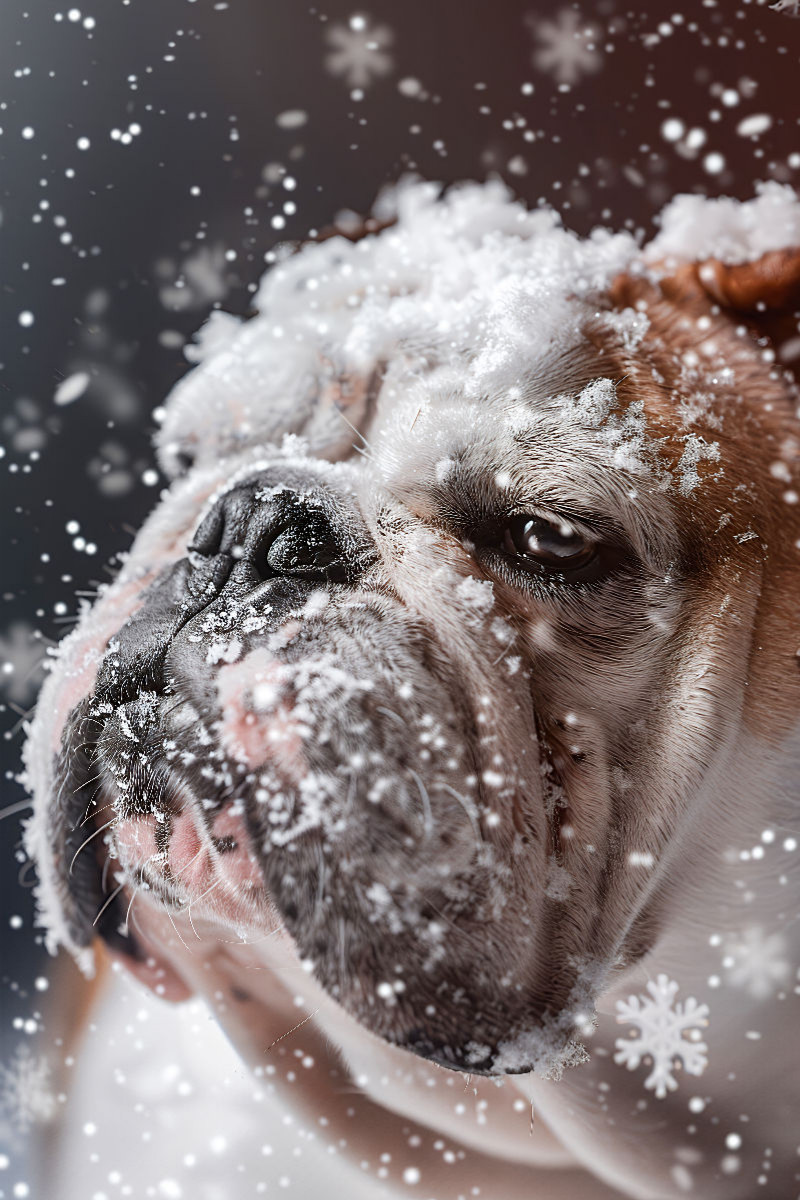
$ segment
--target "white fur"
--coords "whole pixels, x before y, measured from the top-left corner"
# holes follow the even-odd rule
[[[216,925],[178,921],[178,938],[158,911],[141,902],[141,925],[187,981],[215,1002],[228,986],[244,978],[260,1003],[217,1013],[243,1055],[263,1069],[265,1048],[310,1012],[314,1019],[276,1054],[277,1070],[263,1084],[332,1147],[331,1195],[349,1196],[354,1162],[367,1161],[374,1196],[521,1198],[675,1200],[687,1194],[715,1200],[794,1196],[795,1135],[786,1114],[798,1111],[793,982],[798,960],[797,883],[797,799],[798,731],[771,740],[747,723],[753,630],[761,595],[748,576],[715,574],[701,605],[673,568],[683,545],[676,504],[703,504],[705,470],[731,468],[709,437],[702,368],[686,367],[687,392],[697,400],[675,419],[687,449],[676,464],[635,402],[621,409],[615,379],[585,350],[581,332],[615,276],[638,257],[632,238],[599,233],[585,242],[560,229],[551,212],[527,213],[497,184],[453,190],[443,202],[428,184],[400,191],[396,227],[352,245],[339,239],[304,249],[268,273],[257,295],[258,316],[244,325],[216,316],[201,339],[197,365],[168,400],[159,453],[171,472],[188,453],[197,464],[172,490],[141,533],[127,568],[100,606],[66,642],[29,741],[28,772],[38,805],[27,836],[42,873],[41,907],[52,945],[66,940],[48,861],[45,810],[52,790],[50,753],[60,730],[51,715],[64,688],[86,686],[110,627],[129,603],[127,588],[182,554],[203,510],[267,456],[305,464],[314,456],[321,480],[341,471],[358,497],[401,603],[427,623],[469,684],[485,783],[497,789],[497,804],[524,784],[542,823],[566,798],[550,787],[542,747],[520,744],[523,695],[562,720],[566,738],[588,757],[591,769],[572,768],[566,799],[574,813],[560,862],[530,859],[530,890],[583,915],[599,856],[606,856],[608,893],[580,963],[572,1010],[585,1002],[586,1061],[555,1083],[536,1074],[506,1077],[503,1087],[451,1077],[367,1034],[313,983],[281,936],[231,946]],[[610,513],[638,553],[647,581],[636,595],[598,599],[596,603],[512,593],[510,586],[476,578],[469,550],[442,522],[440,507],[465,463],[477,477],[499,479],[519,509]],[[638,993],[660,971],[710,1007],[708,1071],[660,1101],[643,1089],[644,1069],[631,1073],[614,1061],[616,1002]],[[733,259],[800,239],[797,202],[766,188],[752,208],[685,199],[669,214],[652,254],[695,255],[687,216],[726,231],[719,253]],[[785,987],[751,988],[735,953],[726,968],[724,950],[758,938],[757,930],[778,932],[788,961]],[[625,973],[615,956],[651,902],[664,919],[650,953]],[[598,317],[634,362],[649,328],[646,313],[630,310]],[[765,205],[780,199],[781,232],[758,233]],[[730,476],[730,532],[748,537]],[[435,1139],[472,1148],[450,1163]],[[394,542],[380,533],[378,514],[398,519]],[[295,1046],[312,1055],[314,1068],[298,1069]],[[469,1122],[458,1112],[462,1087],[472,1107]],[[402,1178],[405,1169],[420,1170],[420,1189]],[[504,1051],[512,1067],[525,1037]],[[360,464],[356,428],[369,444]],[[722,369],[711,347],[707,370]],[[339,1047],[348,1071],[337,1076]],[[528,1102],[537,1114],[530,1134]]]

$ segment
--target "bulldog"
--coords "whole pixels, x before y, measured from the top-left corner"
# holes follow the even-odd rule
[[[29,734],[26,764],[34,805],[26,844],[38,867],[40,915],[51,949],[65,945],[91,973],[96,941],[165,999],[203,995],[240,1053],[262,1073],[270,1053],[269,1087],[319,1127],[341,1163],[362,1164],[377,1196],[664,1200],[690,1194],[713,1200],[800,1196],[797,1069],[800,530],[797,483],[800,272],[800,203],[789,187],[766,184],[751,203],[678,197],[644,251],[629,234],[572,235],[549,210],[527,211],[497,183],[441,189],[420,183],[401,188],[356,241],[338,235],[274,257],[248,321],[215,312],[191,353],[196,364],[160,411],[159,458],[172,482],[135,541],[123,570],[62,645]],[[295,1076],[301,1050],[314,1069]]]

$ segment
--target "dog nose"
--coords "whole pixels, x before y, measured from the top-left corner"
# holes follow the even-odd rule
[[[196,532],[190,550],[204,558],[225,557],[234,564],[234,573],[239,578],[246,574],[255,582],[279,576],[293,576],[312,581],[344,581],[346,577],[343,551],[338,541],[333,522],[321,499],[311,494],[298,492],[286,487],[268,487],[253,482],[232,488],[215,502]]]
[[[164,687],[164,665],[168,647],[184,625],[228,590],[246,593],[268,579],[293,576],[300,584],[316,582],[348,582],[348,569],[336,525],[322,496],[282,486],[269,486],[262,476],[235,487],[217,499],[199,526],[185,558],[165,570],[145,592],[142,605],[119,630],[99,670],[95,693],[98,700],[112,704],[123,704],[145,690],[160,694]],[[358,562],[351,569],[357,574]]]

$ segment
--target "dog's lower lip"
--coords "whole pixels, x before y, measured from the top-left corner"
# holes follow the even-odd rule
[[[398,1045],[440,1068],[468,1075],[477,1075],[489,1078],[520,1074],[528,1074],[533,1070],[533,1066],[523,1060],[519,1065],[504,1066],[499,1070],[494,1065],[498,1052],[497,1047],[487,1047],[484,1055],[480,1058],[474,1051],[466,1051],[462,1054],[454,1051],[448,1046],[443,1046],[427,1051],[401,1040]]]
[[[469,1074],[476,1074],[490,1076],[494,1073],[492,1067],[497,1051],[496,1047],[472,1044],[461,1049],[456,1049],[458,1042],[448,1043],[432,1038],[422,1030],[411,1030],[395,1041],[398,1046],[442,1068]]]

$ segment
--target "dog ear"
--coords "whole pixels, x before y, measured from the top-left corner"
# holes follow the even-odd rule
[[[773,350],[779,364],[793,373],[800,383],[800,246],[771,251],[753,261],[734,264],[727,264],[712,258],[696,265],[697,280],[704,292],[726,312],[746,325],[764,348]]]
[[[800,383],[800,246],[767,252],[754,260],[730,264],[713,257],[700,261],[676,263],[655,261],[651,266],[658,277],[658,289],[671,304],[691,308],[701,302],[716,305],[732,320],[747,327],[755,339],[767,350],[772,350],[779,365],[792,372]]]
[[[697,276],[702,288],[722,307],[755,317],[768,313],[789,312],[794,308],[800,309],[800,246],[767,252],[755,261],[729,265],[717,259],[710,259],[698,265]]]

